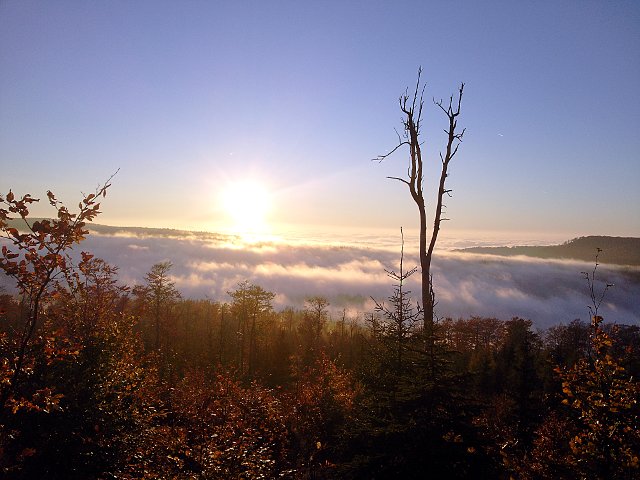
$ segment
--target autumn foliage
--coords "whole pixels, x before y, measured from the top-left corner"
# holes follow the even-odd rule
[[[345,312],[333,319],[327,298],[310,296],[303,309],[274,310],[274,294],[248,281],[239,283],[224,300],[182,299],[172,279],[170,261],[152,265],[142,285],[121,285],[117,267],[78,249],[109,187],[108,182],[82,199],[74,212],[48,191],[47,198],[54,218],[32,221],[29,208],[38,199],[9,193],[0,197],[0,270],[14,281],[15,292],[0,293],[0,477],[10,479],[156,479],[215,479],[448,478],[514,478],[531,479],[614,478],[631,479],[639,476],[639,418],[640,328],[608,325],[596,314],[589,325],[578,320],[539,333],[528,319],[515,318],[505,321],[493,318],[443,319],[436,323],[427,352],[417,310],[402,283],[411,270],[392,275],[392,295],[364,318],[351,317]]]
[[[570,450],[569,459],[578,471],[585,473],[596,472],[604,477],[612,478],[616,477],[623,478],[638,470],[640,462],[640,383],[628,374],[622,363],[611,354],[613,340],[602,328],[602,317],[594,315],[591,326],[591,351],[589,356],[582,358],[570,368],[558,371],[562,379],[563,404],[571,408],[570,415],[576,419],[576,429],[569,443]]]

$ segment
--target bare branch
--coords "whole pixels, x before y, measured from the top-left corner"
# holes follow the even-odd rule
[[[465,85],[463,81],[459,89],[459,95],[457,109],[455,116],[456,114],[456,116],[460,114],[461,104],[462,97],[463,95],[464,85]]]
[[[459,144],[457,144],[452,152],[449,157],[449,159],[453,158],[456,154],[458,150],[459,146]]]
[[[399,133],[395,127],[394,126],[394,130],[398,138],[398,144],[402,144],[402,142],[403,142],[401,137]]]
[[[390,179],[397,180],[410,186],[410,183],[406,180],[398,177],[394,177],[388,176],[387,179]]]
[[[419,87],[420,83],[420,79],[422,71],[422,67],[419,67],[418,72],[416,85],[414,94],[413,99],[411,111],[415,111],[415,105],[417,100]]]
[[[397,150],[404,145],[409,145],[411,144],[407,141],[402,141],[404,142],[401,142],[397,145],[390,151],[387,153],[382,155],[378,155],[376,158],[372,159],[372,161],[376,161],[381,162],[391,155]]]

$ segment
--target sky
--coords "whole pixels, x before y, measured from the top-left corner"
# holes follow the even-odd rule
[[[498,232],[500,238],[566,239],[589,234],[640,236],[640,3],[633,1],[446,2],[408,1],[111,1],[107,2],[0,0],[0,190],[43,197],[49,188],[71,206],[117,171],[97,222],[112,225],[146,226],[221,231],[248,228],[247,218],[264,230],[307,231],[330,237],[333,232],[415,228],[418,214],[404,185],[385,177],[405,175],[409,157],[405,149],[379,164],[371,159],[394,148],[401,125],[398,97],[415,83],[419,65],[426,81],[423,138],[427,164],[426,185],[433,192],[439,173],[438,152],[445,147],[446,118],[431,101],[447,98],[466,82],[459,124],[467,129],[448,181],[454,197],[447,200],[447,235],[473,237]]]

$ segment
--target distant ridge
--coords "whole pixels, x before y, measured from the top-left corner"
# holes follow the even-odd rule
[[[453,250],[457,252],[477,254],[486,254],[509,257],[518,256],[524,256],[545,259],[567,259],[593,262],[598,249],[602,249],[598,257],[598,262],[602,264],[633,266],[640,266],[640,238],[634,237],[590,236],[584,236],[569,240],[559,245],[537,246],[519,246],[471,247]],[[195,238],[205,240],[228,240],[236,237],[235,235],[201,231],[192,231],[179,229],[138,227],[120,227],[89,223],[86,228],[93,233],[101,235],[113,235],[124,234],[145,237]],[[8,222],[10,226],[24,231],[24,222],[18,218]],[[29,218],[30,222],[45,220],[43,218]]]
[[[547,259],[567,259],[582,260],[590,262],[595,260],[597,249],[601,249],[598,259],[598,263],[622,265],[640,266],[640,238],[631,237],[585,236],[570,240],[560,245],[541,246],[485,247],[473,247],[455,250],[459,252],[505,256],[514,256],[521,255],[531,257]]]
[[[145,227],[128,227],[112,226],[93,223],[87,223],[86,228],[91,233],[106,235],[112,235],[125,234],[143,237],[147,236],[152,237],[173,237],[213,239],[223,240],[234,237],[233,235],[202,231],[192,231],[180,229]],[[25,230],[25,225],[23,220],[19,219],[13,219],[8,222],[9,226],[16,228],[21,231]],[[49,218],[34,217],[29,219],[30,224],[37,221],[48,220],[52,220]]]

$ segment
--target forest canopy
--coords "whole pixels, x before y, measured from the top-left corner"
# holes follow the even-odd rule
[[[426,353],[418,311],[405,282],[413,271],[391,275],[387,298],[376,298],[376,308],[362,318],[331,312],[328,298],[310,295],[302,308],[274,308],[275,293],[249,281],[238,282],[220,299],[184,299],[176,287],[170,262],[150,264],[143,285],[124,285],[118,277],[118,268],[87,252],[72,254],[89,234],[87,226],[98,214],[108,183],[82,199],[74,214],[49,191],[47,198],[56,215],[52,220],[38,219],[17,230],[10,219],[29,219],[29,207],[36,199],[11,192],[1,198],[0,227],[4,239],[0,267],[15,283],[19,295],[0,294],[0,399],[0,467],[6,478],[260,478],[420,478],[427,470],[435,478],[575,478],[586,474],[600,478],[633,478],[638,474],[640,334],[638,326],[606,324],[598,313],[602,298],[592,289],[593,312],[590,324],[577,320],[540,331],[529,320],[516,317],[506,320],[485,317],[441,318],[436,322],[434,348]],[[597,268],[586,278],[592,287]]]

